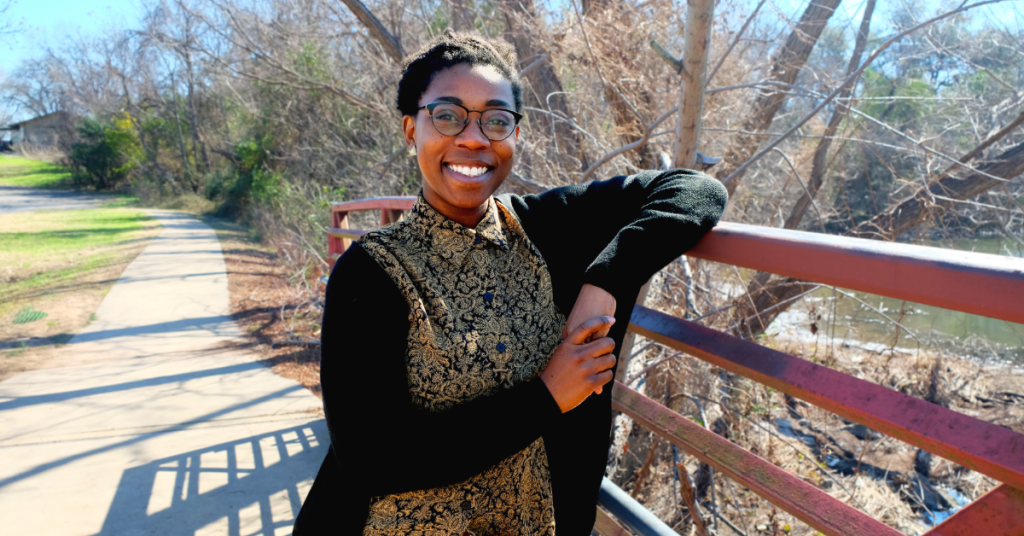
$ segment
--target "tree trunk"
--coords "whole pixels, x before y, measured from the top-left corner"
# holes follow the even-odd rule
[[[201,163],[201,173],[208,173],[210,168],[208,153],[206,145],[202,140],[199,134],[194,92],[194,78],[191,54],[187,47],[189,47],[187,42],[183,45],[182,54],[185,61],[187,78],[187,89],[188,111],[191,134],[193,145],[193,151],[196,161]]]
[[[852,83],[847,85],[837,98],[837,103],[826,129],[814,153],[811,176],[807,185],[807,191],[799,197],[784,225],[785,229],[797,229],[817,193],[822,186],[827,166],[827,158],[833,137],[848,110],[843,104],[851,95],[856,84]],[[870,22],[877,0],[868,0],[845,77],[848,78],[859,67],[869,32]]]
[[[557,148],[557,152],[571,157],[580,163],[573,163],[573,167],[586,167],[581,135],[571,124],[574,116],[553,63],[548,59],[530,71],[525,77],[529,86],[524,88],[524,101],[526,106],[549,111],[554,117],[541,113],[527,111],[531,125],[538,129],[547,128],[552,130]],[[537,18],[532,0],[501,0],[500,5],[506,20],[505,38],[513,44],[521,64],[526,65],[548,54],[532,35],[531,28],[537,24]]]
[[[700,135],[710,41],[714,10],[714,0],[691,0],[688,4],[684,54],[682,61],[685,71],[683,77],[681,90],[682,94],[677,131],[677,142],[674,160],[674,168],[694,169],[696,165],[698,144]]]
[[[365,4],[359,0],[341,0],[353,13],[375,39],[380,43],[384,50],[396,63],[400,63],[404,57],[405,53],[399,40],[389,32]]]
[[[789,36],[784,47],[775,57],[768,79],[786,84],[793,84],[825,27],[841,0],[813,0],[802,15],[800,21]],[[786,99],[786,89],[770,89],[761,91],[741,129],[753,134],[736,134],[724,159],[723,165],[716,175],[720,180],[724,180],[755,154],[762,137],[755,135],[766,131],[771,124],[777,112]],[[726,184],[728,192],[732,196],[744,174],[739,174]]]

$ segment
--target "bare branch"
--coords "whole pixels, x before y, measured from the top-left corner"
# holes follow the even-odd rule
[[[388,31],[378,19],[361,0],[341,0],[353,13],[367,29],[372,37],[380,43],[386,52],[396,63],[400,63],[405,55],[404,51],[401,44],[397,38]]]
[[[669,110],[646,127],[645,131],[641,139],[618,148],[606,154],[585,171],[579,182],[586,182],[598,168],[602,166],[617,156],[632,150],[640,149],[645,145],[651,136],[653,129],[667,119],[679,109],[678,106]]]
[[[875,50],[863,64],[809,113],[779,138],[770,143],[768,147],[763,149],[722,180],[723,184],[727,183],[741,174],[754,163],[770,151],[788,136],[796,131],[805,124],[830,102],[834,99],[850,84],[859,77],[868,66],[885,50],[897,41],[921,28],[957,14],[978,7],[1003,2],[1008,0],[986,0],[950,11],[917,25],[896,35],[888,40]]]
[[[732,51],[756,16],[759,11],[764,4],[766,0],[760,0],[758,4],[754,10],[737,33],[733,40],[722,55],[708,76],[706,83],[710,83]]]

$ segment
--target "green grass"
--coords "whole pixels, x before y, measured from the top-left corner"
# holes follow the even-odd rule
[[[0,285],[0,314],[5,313],[7,298],[37,287],[59,285],[73,282],[78,274],[116,262],[124,248],[145,239],[140,234],[145,228],[156,226],[155,220],[138,211],[122,209],[87,209],[60,211],[38,211],[0,216],[0,270],[14,276],[13,280]]]
[[[22,158],[10,157],[0,157],[0,185],[45,188],[66,187],[70,181],[71,173],[63,167],[40,161]]]
[[[116,194],[116,198],[109,202],[103,204],[101,208],[118,208],[135,207],[140,206],[140,197],[135,196]]]

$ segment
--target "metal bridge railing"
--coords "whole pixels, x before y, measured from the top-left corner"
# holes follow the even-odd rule
[[[829,411],[995,479],[1003,484],[960,510],[922,536],[1024,536],[1024,435],[760,345],[638,305],[629,325],[631,331]],[[688,256],[1024,324],[1024,259],[819,234],[722,222],[689,252]],[[618,382],[614,383],[613,407],[827,536],[899,536],[894,529]],[[382,225],[397,221],[416,201],[411,197],[385,197],[334,204],[328,245],[332,261],[366,231],[347,228],[349,212],[380,209]],[[664,534],[667,527],[605,480],[599,502],[632,530],[645,535]],[[598,508],[598,530],[602,535],[625,534],[622,526]]]

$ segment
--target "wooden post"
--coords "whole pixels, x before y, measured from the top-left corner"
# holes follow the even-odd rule
[[[674,163],[675,168],[695,169],[697,159],[697,149],[701,128],[701,116],[703,107],[714,6],[714,0],[688,0],[688,5],[684,39],[683,70],[681,78],[681,103],[677,127],[677,142]]]
[[[401,209],[394,209],[383,208],[381,211],[381,226],[383,226],[396,222],[400,220],[403,212]]]
[[[328,247],[329,261],[333,267],[334,260],[343,253],[345,252],[351,243],[351,239],[333,236],[328,237]],[[332,227],[339,229],[349,229],[349,212],[332,212]]]

